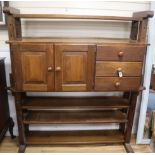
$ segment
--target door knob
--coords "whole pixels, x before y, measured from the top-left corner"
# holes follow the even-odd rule
[[[52,67],[48,67],[48,70],[49,72],[53,70],[53,68]]]
[[[115,85],[116,89],[117,88],[120,86],[120,82],[116,82]]]
[[[124,53],[125,52],[119,52],[118,55],[119,57],[123,57]]]
[[[56,67],[55,71],[61,71],[61,67],[57,66],[59,67]]]

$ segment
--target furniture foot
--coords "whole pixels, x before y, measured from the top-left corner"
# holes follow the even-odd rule
[[[134,153],[134,152],[130,144],[131,143],[124,143],[124,147],[127,153]]]
[[[25,153],[26,145],[20,145],[18,151],[18,153]]]
[[[17,136],[14,136],[13,131],[14,123],[12,118],[10,116],[9,120],[10,118],[9,122],[10,120],[9,125],[9,131],[12,139],[13,139]]]

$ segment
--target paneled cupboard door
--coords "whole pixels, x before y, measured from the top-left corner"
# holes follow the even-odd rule
[[[53,45],[51,44],[40,44],[29,43],[25,44],[22,44],[18,46],[18,49],[16,49],[16,55],[17,59],[15,63],[17,68],[18,68],[18,73],[16,73],[16,79],[18,80],[19,86],[16,87],[18,87],[25,91],[53,91],[54,89],[54,64]]]
[[[94,73],[95,61],[95,57],[96,47],[93,45],[64,44],[56,44],[55,47],[55,91],[89,91],[93,90],[94,82]]]

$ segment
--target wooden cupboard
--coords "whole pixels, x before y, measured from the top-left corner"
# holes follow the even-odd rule
[[[19,90],[30,91],[92,91],[93,87],[94,68],[96,48],[95,45],[71,44],[66,45],[64,44],[49,44],[27,43],[25,44],[20,44],[14,45],[13,54],[14,61],[19,60],[16,65],[16,71],[15,69],[16,78],[18,82],[15,87]]]
[[[21,14],[17,9],[5,7],[4,10],[7,16],[9,39],[7,42],[10,46],[12,68],[11,85],[11,89],[14,95],[16,108],[19,134],[19,152],[25,152],[26,145],[37,144],[65,145],[74,144],[123,144],[127,152],[133,151],[130,145],[130,141],[136,103],[138,93],[146,88],[143,85],[143,78],[145,57],[148,44],[146,40],[146,29],[149,17],[153,17],[153,11],[148,11],[133,13],[132,17],[91,16],[67,15]],[[130,38],[126,39],[84,38],[22,38],[21,18],[73,19],[110,20],[125,22],[131,22],[131,33]],[[98,130],[94,129],[88,130],[54,131],[34,131],[30,130],[29,126],[35,124],[43,125],[47,124],[52,125],[75,124],[100,125],[114,123],[118,124],[118,129],[104,130]],[[74,96],[62,97],[44,97],[27,95],[27,92],[114,92],[122,92],[123,95],[117,96],[94,96],[80,97]]]
[[[19,91],[59,91],[69,91],[67,92],[74,91],[107,91],[120,90],[124,91],[133,90],[138,90],[141,84],[142,70],[143,66],[143,62],[145,55],[146,49],[146,45],[141,45],[136,47],[129,45],[123,45],[124,50],[119,50],[121,44],[117,44],[114,46],[107,46],[111,49],[113,47],[118,52],[111,55],[107,57],[102,54],[107,52],[106,48],[103,47],[106,45],[98,46],[102,49],[97,48],[96,44],[68,43],[46,43],[42,44],[35,42],[36,43],[30,42],[26,43],[17,43],[16,45],[12,45],[13,47],[12,54],[13,52],[13,61],[15,62],[15,66],[14,70],[16,78],[18,82],[15,85],[15,89]],[[140,54],[135,57],[130,50]],[[122,58],[120,58],[120,51],[126,51],[126,53],[122,52]],[[122,78],[118,77],[122,75]],[[112,59],[117,56],[117,58]]]

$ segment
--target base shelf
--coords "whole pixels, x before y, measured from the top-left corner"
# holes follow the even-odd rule
[[[27,134],[26,139],[26,143],[29,144],[42,144],[49,145],[47,144],[59,145],[78,144],[111,144],[122,143],[124,142],[124,138],[122,133],[118,130],[108,130],[104,131],[53,131],[47,132],[49,131],[32,131]]]

